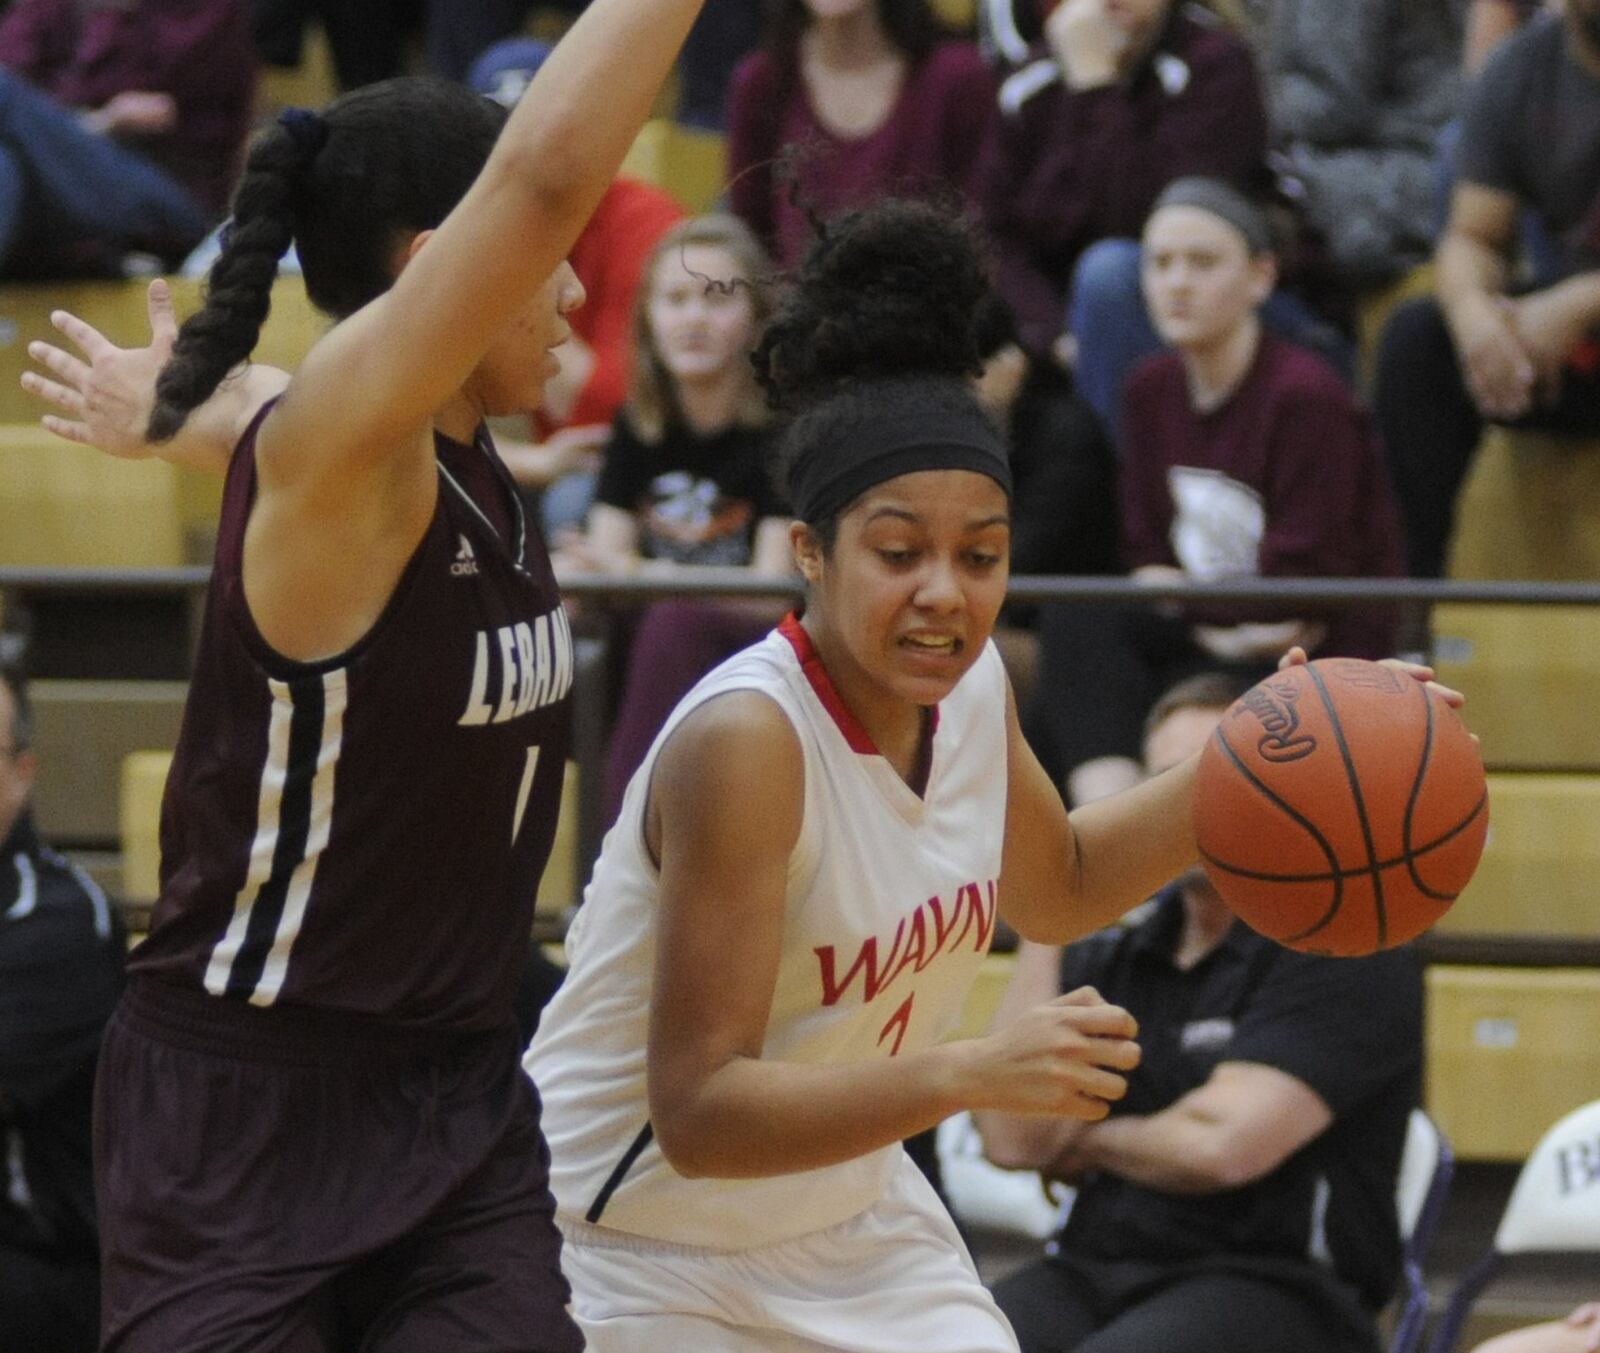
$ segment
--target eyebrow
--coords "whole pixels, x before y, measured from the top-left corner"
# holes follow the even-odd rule
[[[889,517],[916,525],[924,525],[924,519],[909,510],[885,505],[876,509],[871,513],[862,525],[869,525],[881,517]],[[980,520],[968,523],[964,529],[970,531],[977,531],[996,526],[1011,526],[1011,519],[1008,513],[1000,513]]]

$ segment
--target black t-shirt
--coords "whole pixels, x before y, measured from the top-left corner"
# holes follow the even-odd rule
[[[25,817],[0,848],[0,1146],[10,1157],[10,1187],[0,1192],[0,1245],[81,1262],[94,1259],[97,1249],[91,1162],[91,1096],[100,1038],[121,989],[126,938],[119,914],[98,888],[64,859],[41,845]]]
[[[646,443],[634,433],[624,413],[615,420],[597,488],[597,501],[638,516],[642,556],[704,565],[741,565],[750,562],[756,524],[764,517],[788,515],[769,473],[770,432],[737,426],[706,437],[680,426],[670,426],[657,444]]]
[[[1471,88],[1465,108],[1458,154],[1460,179],[1510,195],[1536,210],[1562,245],[1563,261],[1569,273],[1600,266],[1600,78],[1583,67],[1569,48],[1572,40],[1560,15],[1543,14],[1499,45]]]
[[[1357,959],[1322,958],[1289,951],[1237,923],[1213,952],[1185,973],[1171,963],[1184,918],[1181,895],[1169,888],[1134,925],[1101,932],[1066,949],[1062,964],[1063,991],[1088,984],[1138,1018],[1143,1060],[1111,1115],[1156,1113],[1205,1082],[1221,1062],[1250,1062],[1274,1067],[1300,1079],[1326,1102],[1335,1119],[1327,1130],[1262,1179],[1237,1189],[1192,1196],[1163,1193],[1102,1173],[1083,1180],[1059,1243],[1063,1252],[1104,1260],[1170,1264],[1258,1257],[1305,1263],[1308,1273],[1331,1267],[1376,1312],[1394,1291],[1401,1258],[1394,1192],[1409,1115],[1418,1100],[1422,1057],[1422,980],[1417,956],[1406,948]]]

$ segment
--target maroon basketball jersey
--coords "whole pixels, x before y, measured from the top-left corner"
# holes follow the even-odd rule
[[[256,485],[254,451],[259,417],[235,452],[225,485],[217,553],[189,698],[161,813],[162,887],[150,935],[131,958],[130,969],[261,1006],[292,1003],[466,1031],[505,1024],[526,954],[535,894],[553,839],[569,736],[573,643],[543,542],[527,532],[519,498],[485,432],[469,447],[438,436],[439,494],[433,518],[377,624],[347,653],[313,665],[289,661],[268,647],[249,615],[242,583],[242,544]]]

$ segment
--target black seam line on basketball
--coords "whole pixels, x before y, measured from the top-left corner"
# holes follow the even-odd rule
[[[1253,881],[1288,883],[1303,883],[1326,882],[1339,878],[1351,878],[1364,876],[1368,869],[1337,870],[1332,873],[1304,873],[1282,874],[1251,870],[1235,866],[1202,851],[1205,862],[1236,876]],[[1485,792],[1469,814],[1458,824],[1436,839],[1405,853],[1379,862],[1379,869],[1389,869],[1431,852],[1445,845],[1470,827],[1487,806],[1487,792]],[[1430,893],[1429,896],[1442,901],[1452,901],[1458,894]]]
[[[1243,761],[1224,735],[1223,728],[1219,725],[1212,736],[1246,781],[1309,833],[1327,858],[1332,871],[1327,879],[1334,884],[1334,895],[1326,912],[1314,925],[1280,942],[1286,943],[1297,942],[1317,932],[1330,923],[1341,909],[1343,894],[1343,876],[1338,867],[1338,857],[1318,828],[1283,799],[1266,786]]]
[[[653,1124],[648,1121],[619,1160],[592,1203],[585,1216],[587,1223],[595,1224],[599,1222],[610,1199],[640,1155],[653,1139]]]
[[[1428,898],[1438,901],[1453,900],[1444,894],[1429,888],[1417,871],[1411,847],[1412,828],[1415,812],[1430,761],[1435,722],[1433,703],[1422,684],[1418,684],[1417,688],[1426,710],[1425,735],[1420,761],[1404,815],[1402,842],[1406,851],[1405,864],[1415,888]]]
[[[1377,859],[1375,840],[1351,753],[1333,702],[1321,675],[1315,668],[1308,665],[1306,670],[1317,689],[1326,712],[1341,755],[1365,844],[1373,891],[1374,912],[1377,925],[1377,949],[1387,948],[1387,921],[1381,874]]]

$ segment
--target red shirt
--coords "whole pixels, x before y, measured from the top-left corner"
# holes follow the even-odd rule
[[[634,308],[645,265],[661,237],[687,214],[670,194],[640,181],[619,176],[608,189],[570,253],[569,261],[588,295],[584,305],[571,316],[572,331],[595,352],[596,363],[565,424],[569,426],[610,425],[623,402],[629,386]],[[540,428],[547,435],[555,426],[540,418]]]

